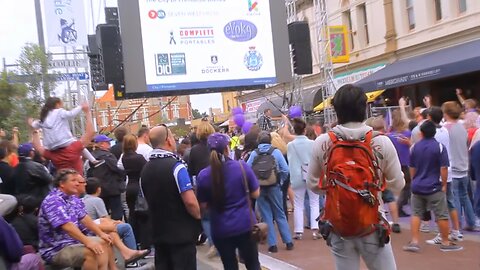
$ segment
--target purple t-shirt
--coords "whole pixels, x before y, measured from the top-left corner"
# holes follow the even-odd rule
[[[441,191],[440,172],[441,167],[449,167],[449,161],[446,147],[441,144],[433,138],[429,139],[422,139],[414,145],[410,158],[410,167],[415,168],[416,172],[412,181],[412,193],[422,195],[429,195]]]
[[[202,170],[197,177],[197,194],[198,200],[202,203],[207,203],[209,206],[211,220],[212,238],[224,238],[233,236],[247,232],[251,230],[251,218],[253,218],[253,223],[257,222],[253,212],[250,213],[240,163],[243,167],[245,171],[248,185],[250,192],[257,190],[259,187],[258,181],[252,169],[243,161],[235,161],[228,159],[223,165],[225,192],[225,204],[222,212],[219,212],[213,204],[212,183],[211,167],[210,166]]]
[[[74,196],[69,196],[55,187],[47,196],[41,204],[38,218],[39,240],[39,250],[40,254],[45,261],[50,263],[52,259],[60,250],[69,245],[81,243],[79,241],[74,239],[65,232],[61,227],[63,225],[70,222],[80,228],[84,228],[80,221],[87,215],[85,208],[80,206],[81,200]]]
[[[401,132],[396,132],[394,131],[386,135],[389,137],[393,144],[397,152],[401,166],[409,166],[410,160],[410,146],[406,144],[399,142],[400,138],[404,137],[410,139],[411,135],[412,134],[410,130],[406,130]]]

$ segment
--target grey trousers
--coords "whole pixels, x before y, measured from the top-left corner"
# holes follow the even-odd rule
[[[378,237],[376,232],[364,237],[344,239],[333,233],[331,233],[331,251],[334,257],[337,270],[355,270],[360,269],[360,258],[361,256],[369,270],[397,270],[396,265],[391,245],[390,243],[386,244],[381,249],[378,244]]]
[[[10,214],[15,208],[17,204],[17,201],[15,197],[10,195],[4,194],[0,194],[0,216],[4,216]]]

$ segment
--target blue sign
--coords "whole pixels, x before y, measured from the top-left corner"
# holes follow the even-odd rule
[[[81,72],[79,73],[74,73],[56,74],[54,75],[56,81],[69,81],[84,80],[88,80],[89,78],[89,74],[85,72]]]
[[[233,41],[242,42],[248,41],[251,40],[256,37],[257,33],[257,27],[252,23],[248,21],[244,20],[236,20],[230,22],[224,26],[224,33],[226,37]]]

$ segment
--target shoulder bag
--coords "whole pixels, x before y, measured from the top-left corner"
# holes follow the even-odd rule
[[[258,242],[262,242],[266,241],[267,236],[268,232],[268,226],[267,224],[262,222],[254,224],[252,204],[251,202],[250,191],[248,187],[248,184],[245,171],[241,162],[239,162],[240,167],[242,172],[243,183],[245,188],[247,202],[249,207],[250,219],[252,230],[251,236],[254,241]]]

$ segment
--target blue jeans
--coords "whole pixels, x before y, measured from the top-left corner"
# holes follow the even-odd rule
[[[472,204],[468,196],[468,185],[470,184],[469,177],[465,177],[461,178],[453,178],[452,182],[453,186],[453,192],[455,196],[455,206],[460,216],[463,207],[463,212],[465,216],[466,222],[469,227],[475,227],[475,217],[473,209]]]
[[[119,235],[125,245],[126,246],[131,249],[135,250],[137,249],[137,245],[136,241],[131,225],[127,223],[119,223],[116,228]]]
[[[273,246],[276,245],[276,235],[273,221],[275,220],[279,230],[282,239],[284,243],[291,243],[292,239],[288,223],[284,212],[282,200],[282,193],[279,185],[269,187],[262,187],[260,191],[260,195],[257,201],[257,205],[260,211],[262,217],[264,221],[268,226],[268,230],[267,241],[269,246]]]

